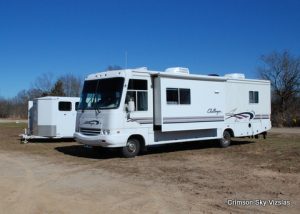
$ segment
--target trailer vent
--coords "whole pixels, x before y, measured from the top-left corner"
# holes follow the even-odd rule
[[[173,68],[168,68],[164,71],[167,73],[178,74],[185,74],[185,75],[189,74],[189,70],[188,68],[178,67],[171,67]]]
[[[82,134],[92,136],[99,135],[101,131],[101,129],[94,129],[84,128],[80,128],[80,131]]]

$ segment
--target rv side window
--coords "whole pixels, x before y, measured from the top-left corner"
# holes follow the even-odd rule
[[[66,102],[62,101],[58,103],[58,107],[59,111],[71,111],[72,109],[72,103],[70,102]]]
[[[167,88],[166,91],[167,104],[189,104],[191,103],[190,90],[191,89],[177,88]]]
[[[259,92],[257,91],[249,91],[249,103],[259,103]]]
[[[75,105],[75,110],[77,111],[78,110],[79,102],[76,102]]]
[[[147,80],[131,79],[129,81],[128,87],[128,91],[126,97],[126,101],[124,101],[128,104],[129,101],[132,100],[134,101],[136,111],[147,111],[148,109],[148,99],[147,84]]]
[[[179,89],[180,93],[180,104],[189,104],[191,103],[190,94],[190,89]]]
[[[179,104],[178,89],[176,88],[167,88],[166,96],[167,98],[167,104]]]

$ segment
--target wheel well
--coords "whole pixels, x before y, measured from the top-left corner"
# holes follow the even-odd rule
[[[228,128],[229,129],[225,129],[224,131],[228,131],[231,137],[234,137],[234,133],[233,130]]]
[[[131,139],[135,139],[139,141],[141,148],[141,150],[144,150],[145,148],[145,141],[143,137],[144,136],[138,135],[131,135],[128,139],[128,140]]]

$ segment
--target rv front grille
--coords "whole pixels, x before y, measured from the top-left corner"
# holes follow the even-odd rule
[[[85,135],[92,135],[90,136],[95,135],[99,135],[101,131],[101,129],[96,129],[84,128],[80,128],[80,132]]]

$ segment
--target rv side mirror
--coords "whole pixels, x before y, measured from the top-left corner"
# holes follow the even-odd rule
[[[128,112],[134,112],[135,110],[135,104],[133,100],[130,100],[128,103]]]

